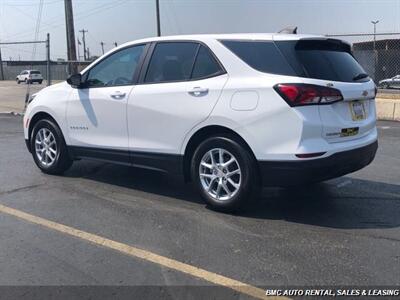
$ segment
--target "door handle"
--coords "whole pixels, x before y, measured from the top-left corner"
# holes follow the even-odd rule
[[[122,93],[119,91],[117,91],[109,96],[111,96],[111,98],[118,100],[125,98],[126,94],[127,93]]]
[[[208,88],[195,87],[190,91],[188,92],[191,96],[198,97],[204,96],[208,94],[209,90]]]

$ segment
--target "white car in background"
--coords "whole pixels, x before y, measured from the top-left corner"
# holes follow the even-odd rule
[[[37,166],[47,174],[59,174],[65,172],[76,159],[87,158],[161,171],[169,176],[178,175],[187,181],[192,181],[205,201],[214,208],[225,210],[235,209],[247,202],[259,186],[298,186],[338,177],[363,168],[373,160],[377,149],[377,137],[375,103],[376,86],[354,58],[346,42],[321,36],[286,34],[222,34],[218,35],[196,35],[150,38],[127,43],[107,53],[78,74],[72,75],[67,81],[45,88],[30,99],[24,118],[24,133],[27,146]]]
[[[24,70],[16,77],[16,81],[19,85],[22,82],[28,83],[32,83],[36,82],[40,84],[42,84],[43,80],[43,77],[39,70]]]
[[[400,75],[397,75],[391,78],[385,79],[379,81],[379,86],[383,88],[400,88]]]

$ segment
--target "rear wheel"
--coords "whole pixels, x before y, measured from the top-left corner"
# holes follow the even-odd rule
[[[31,147],[33,158],[36,164],[41,170],[43,172],[49,174],[61,174],[71,167],[72,161],[69,156],[63,136],[58,126],[51,120],[44,119],[39,121],[38,121],[34,127],[31,138]]]
[[[18,78],[16,80],[17,84],[20,84],[20,82]]]
[[[200,144],[193,155],[191,167],[192,178],[203,199],[212,207],[219,210],[228,211],[232,211],[237,209],[250,200],[257,184],[254,160],[248,151],[239,143],[232,138],[224,137],[211,137]]]

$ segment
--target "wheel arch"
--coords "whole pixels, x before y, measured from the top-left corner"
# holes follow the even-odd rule
[[[59,125],[56,120],[52,115],[47,112],[42,111],[38,111],[40,112],[35,113],[29,122],[28,133],[28,141],[30,141],[33,129],[37,122],[44,119],[48,119],[55,123],[60,129],[62,133],[62,131],[61,127]]]
[[[208,125],[197,130],[190,138],[186,145],[183,157],[183,173],[185,182],[191,182],[190,167],[192,158],[195,151],[198,146],[201,142],[207,138],[214,136],[219,136],[231,138],[245,148],[253,159],[256,160],[254,153],[249,145],[242,136],[233,130],[227,127],[219,125]],[[259,174],[259,170],[257,168],[257,174]]]

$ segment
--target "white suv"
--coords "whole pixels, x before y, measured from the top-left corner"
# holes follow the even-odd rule
[[[27,145],[37,166],[45,173],[58,174],[67,170],[75,159],[90,158],[161,171],[193,182],[207,203],[218,209],[233,209],[246,202],[258,186],[291,186],[322,181],[356,171],[368,165],[374,158],[377,148],[377,138],[375,104],[375,85],[351,54],[349,45],[339,40],[318,36],[286,34],[236,34],[232,35],[201,35],[179,36],[145,39],[125,44],[111,51],[97,60],[79,74],[72,75],[67,81],[44,89],[30,99],[24,119],[24,132]]]
[[[43,78],[41,73],[37,70],[23,70],[18,76],[17,74],[16,81],[19,85],[21,82],[30,83],[39,82],[37,83],[42,84]]]

